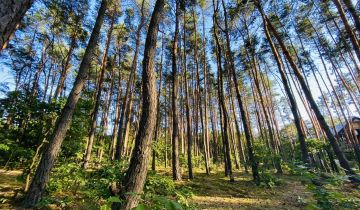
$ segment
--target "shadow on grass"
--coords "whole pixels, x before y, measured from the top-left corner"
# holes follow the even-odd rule
[[[305,203],[302,203],[302,199],[311,196],[311,194],[307,194],[305,187],[299,182],[286,176],[279,175],[278,178],[284,180],[282,184],[273,188],[269,188],[256,185],[252,178],[251,174],[240,172],[234,172],[235,182],[230,182],[228,177],[225,177],[223,173],[219,172],[208,175],[202,173],[194,173],[194,180],[190,180],[179,183],[191,187],[195,195],[191,200],[199,207],[196,209],[299,209],[304,208]]]

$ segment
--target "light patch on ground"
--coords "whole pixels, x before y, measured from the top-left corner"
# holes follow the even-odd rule
[[[11,199],[13,199],[23,186],[22,182],[18,181],[17,177],[22,174],[22,171],[18,170],[7,171],[7,170],[0,169],[0,209],[14,209],[10,203]]]

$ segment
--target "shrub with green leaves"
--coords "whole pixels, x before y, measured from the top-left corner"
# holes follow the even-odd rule
[[[259,187],[260,186],[265,187],[272,188],[281,184],[282,183],[280,179],[273,175],[267,172],[262,172],[258,174],[260,175]]]
[[[189,203],[188,199],[194,195],[190,187],[182,186],[176,186],[174,181],[169,177],[158,175],[154,173],[150,172],[148,175],[146,183],[145,183],[143,199],[142,205],[143,205],[149,209],[168,209],[172,210],[179,209],[183,209],[184,206],[188,209],[194,208]],[[142,209],[142,206],[138,207]]]

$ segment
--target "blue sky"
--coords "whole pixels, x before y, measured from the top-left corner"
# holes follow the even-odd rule
[[[3,56],[6,55],[6,51],[2,56],[0,53],[0,83],[5,83],[9,84],[10,91],[14,88],[14,79],[10,72],[11,71],[8,67],[1,63]],[[317,99],[321,96],[320,91],[315,81],[314,77],[308,77],[310,88],[312,92],[314,98]],[[206,18],[205,21],[205,30],[209,31],[212,26],[212,20],[210,15],[212,14],[212,7],[208,4],[205,11]],[[296,100],[299,106],[300,113],[304,119],[308,120],[309,118],[305,109],[302,103],[298,94],[295,94]],[[274,81],[275,86],[274,91],[282,96],[283,95],[279,88],[279,83]],[[323,75],[324,69],[319,60],[315,60],[315,62],[320,71]],[[90,3],[91,12],[93,13],[96,12],[95,4],[95,0],[91,0]],[[200,20],[198,27],[199,33],[202,34],[202,20],[200,15]],[[352,112],[348,115],[359,115],[355,111],[355,107],[351,106],[350,111]],[[212,70],[214,73],[216,66],[212,61],[211,63]],[[273,73],[277,74],[276,68],[272,68]],[[328,81],[326,83],[321,85],[329,86]],[[207,32],[208,40],[210,40],[209,34]],[[293,82],[291,84],[294,90],[295,90]],[[260,27],[259,33],[262,32],[262,28]],[[4,95],[0,93],[0,97],[4,97]],[[150,4],[154,4],[152,0]],[[129,5],[124,6],[131,6],[131,4],[127,4]],[[237,46],[234,43],[233,46]],[[332,80],[334,77],[332,74]],[[208,59],[210,56],[208,54]],[[140,55],[140,59],[142,59],[141,57]],[[198,49],[201,50],[203,49]]]

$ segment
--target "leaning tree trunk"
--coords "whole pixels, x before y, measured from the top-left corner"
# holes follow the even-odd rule
[[[360,45],[358,40],[345,14],[345,12],[339,0],[332,0],[335,5],[337,9],[341,19],[345,27],[345,29],[349,37],[357,56],[357,57],[360,62]],[[358,21],[358,18],[357,19]]]
[[[296,128],[302,156],[302,159],[304,163],[309,163],[309,159],[308,152],[305,140],[305,134],[301,127],[301,119],[299,114],[298,111],[297,102],[296,104],[295,98],[291,91],[289,82],[288,81],[281,61],[279,60],[281,59],[279,55],[278,51],[273,42],[269,32],[267,24],[264,21],[264,30],[268,41],[270,45],[271,49],[276,61],[281,78],[286,94],[288,97],[290,103],[290,107],[293,115],[294,117],[294,121]]]
[[[142,77],[142,111],[138,130],[135,141],[135,145],[130,162],[130,164],[122,183],[123,187],[120,197],[126,201],[122,204],[118,203],[113,204],[112,209],[124,209],[128,210],[137,206],[139,198],[137,194],[141,193],[143,189],[148,169],[149,156],[151,149],[152,137],[156,122],[157,99],[156,86],[156,76],[153,70],[154,64],[154,59],[156,51],[156,47],[158,28],[159,23],[162,17],[165,1],[163,0],[157,0],[154,9],[150,22],[146,39],[144,53]]]
[[[356,28],[357,32],[360,33],[360,17],[359,13],[356,9],[352,2],[352,0],[343,0],[344,3],[351,15],[354,21]]]
[[[23,17],[28,9],[29,9],[34,1],[35,0],[15,0],[17,1],[9,0],[1,0],[0,3],[0,52],[4,49],[5,49],[10,39],[19,26]]]
[[[23,206],[28,207],[34,206],[41,198],[44,192],[47,183],[49,179],[49,175],[56,159],[60,151],[61,146],[71,122],[72,117],[77,103],[79,99],[85,83],[88,77],[88,74],[93,53],[96,47],[100,33],[100,31],[104,18],[106,9],[108,4],[108,0],[103,0],[99,9],[98,15],[87,47],[76,78],[73,88],[70,93],[66,104],[56,124],[52,138],[48,146],[44,152],[40,161],[29,189],[23,201]]]
[[[74,35],[71,39],[71,41],[69,49],[64,62],[63,62],[59,80],[53,97],[55,100],[59,97],[57,96],[61,96],[64,89],[64,86],[66,78],[68,73],[70,61],[74,50],[76,46],[77,39],[76,39]]]
[[[300,70],[297,65],[292,58],[284,43],[282,39],[268,18],[265,14],[259,2],[257,0],[256,5],[263,19],[269,27],[270,31],[272,32],[279,44],[284,54],[295,74],[302,88],[306,98],[310,104],[321,127],[325,133],[333,149],[335,154],[339,160],[340,164],[345,170],[346,174],[356,174],[351,168],[349,164],[342,151],[341,151],[336,139],[327,123],[326,123],[325,119],[315,101],[312,95],[310,90],[306,84],[305,80],[302,75]]]

